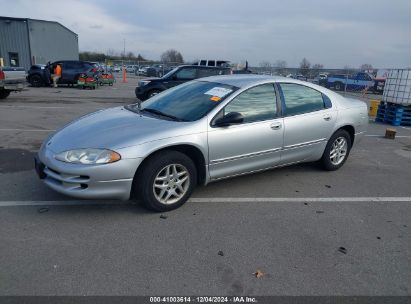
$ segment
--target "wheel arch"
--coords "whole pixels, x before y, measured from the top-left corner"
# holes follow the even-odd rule
[[[354,126],[350,125],[351,124],[347,124],[345,125],[344,125],[338,128],[334,133],[338,131],[339,130],[344,130],[348,132],[350,136],[351,143],[351,147],[354,143],[355,137],[355,130]]]
[[[134,176],[134,179],[139,178],[139,175],[142,171],[143,166],[149,161],[153,156],[165,151],[177,151],[184,154],[190,158],[193,162],[196,168],[197,172],[197,178],[198,184],[202,184],[202,185],[206,184],[207,180],[207,176],[206,161],[205,157],[201,150],[197,147],[193,145],[187,144],[176,144],[164,147],[163,147],[153,151],[145,157],[141,163],[138,167]],[[130,193],[133,194],[133,189]]]

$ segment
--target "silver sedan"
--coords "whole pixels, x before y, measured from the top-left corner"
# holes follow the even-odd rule
[[[336,170],[345,163],[352,147],[365,133],[368,121],[366,103],[346,98],[320,86],[288,78],[251,75],[230,75],[204,78],[186,83],[165,91],[141,104],[136,104],[102,110],[85,116],[67,125],[50,136],[43,144],[36,159],[36,169],[41,179],[51,188],[61,193],[79,198],[100,199],[122,199],[139,198],[148,208],[158,211],[167,211],[177,208],[186,202],[197,184],[204,185],[221,179],[297,163],[320,161],[325,170]]]

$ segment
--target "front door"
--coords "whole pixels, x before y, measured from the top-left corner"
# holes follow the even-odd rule
[[[189,67],[183,67],[172,75],[171,74],[170,78],[166,81],[162,83],[168,88],[170,88],[186,82],[194,79],[197,78],[196,75],[197,71],[195,68]]]
[[[280,162],[281,154],[281,150],[283,143],[283,119],[277,116],[277,103],[274,85],[270,83],[261,85],[248,89],[236,97],[219,112],[216,117],[212,118],[208,131],[209,159],[209,173],[212,180],[273,167]],[[213,124],[216,119],[231,112],[237,112],[242,114],[244,118],[243,123],[222,127],[218,127]]]

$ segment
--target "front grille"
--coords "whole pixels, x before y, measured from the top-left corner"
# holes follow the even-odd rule
[[[54,184],[68,189],[75,190],[83,190],[88,188],[88,183],[90,180],[90,176],[81,175],[77,175],[60,172],[56,170],[49,167],[45,167],[44,172],[46,175],[46,180]]]

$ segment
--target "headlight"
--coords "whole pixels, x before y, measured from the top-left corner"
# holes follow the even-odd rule
[[[78,149],[72,150],[62,152],[54,156],[56,159],[61,161],[70,163],[87,164],[103,164],[112,163],[117,161],[121,159],[121,155],[116,152],[110,150],[104,149]]]
[[[150,83],[152,81],[140,81],[139,84],[140,87],[144,86]]]

